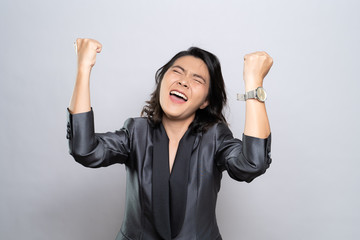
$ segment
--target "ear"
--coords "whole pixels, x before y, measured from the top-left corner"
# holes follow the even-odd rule
[[[202,109],[206,108],[209,104],[209,101],[207,100],[198,108]]]

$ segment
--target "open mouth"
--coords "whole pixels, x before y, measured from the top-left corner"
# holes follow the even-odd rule
[[[174,90],[170,92],[170,95],[183,100],[186,101],[188,100],[187,96],[184,94],[180,92]]]

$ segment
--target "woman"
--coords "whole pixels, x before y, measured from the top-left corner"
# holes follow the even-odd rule
[[[75,87],[68,111],[68,134],[70,154],[80,163],[87,167],[102,167],[117,163],[125,164],[127,171],[126,205],[123,223],[117,239],[142,239],[149,240],[166,239],[189,240],[193,239],[208,240],[222,239],[217,226],[215,212],[217,194],[220,188],[220,182],[224,169],[234,180],[250,182],[256,177],[264,173],[271,161],[270,154],[271,137],[269,124],[263,99],[250,98],[246,100],[246,113],[245,130],[241,141],[233,137],[222,113],[223,107],[226,103],[226,96],[220,64],[216,56],[199,48],[191,48],[176,55],[166,64],[157,71],[156,78],[157,87],[142,112],[142,117],[128,119],[119,131],[94,134],[93,112],[90,103],[89,82],[91,70],[95,63],[96,54],[101,52],[102,45],[97,41],[90,39],[77,39],[78,71]],[[244,76],[246,93],[262,87],[263,80],[272,65],[272,58],[264,52],[255,52],[244,57]]]

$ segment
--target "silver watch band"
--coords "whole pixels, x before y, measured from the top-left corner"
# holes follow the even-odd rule
[[[242,101],[246,101],[248,99],[256,98],[256,89],[245,93],[246,94],[237,94],[237,100]]]

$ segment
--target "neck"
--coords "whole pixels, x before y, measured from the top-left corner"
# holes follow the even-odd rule
[[[170,141],[179,141],[188,129],[189,125],[191,124],[194,119],[195,116],[182,120],[177,120],[169,119],[164,113],[164,115],[162,118],[162,123],[165,129],[167,134]]]

